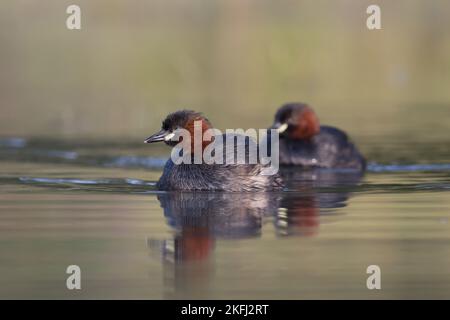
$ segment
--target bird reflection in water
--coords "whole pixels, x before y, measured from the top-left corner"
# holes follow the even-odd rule
[[[282,194],[274,221],[276,228],[277,235],[282,236],[296,235],[305,236],[313,236],[317,234],[320,224],[320,219],[338,214],[336,209],[345,207],[353,189],[362,181],[363,173],[352,170],[335,170],[323,169],[301,170],[297,168],[283,167],[280,172],[286,184],[286,191]]]
[[[190,292],[191,299],[193,290],[201,297],[208,289],[211,277],[214,273],[214,262],[211,258],[215,245],[216,239],[241,239],[259,237],[261,233],[261,229],[263,218],[275,215],[278,207],[279,193],[261,193],[185,192],[168,192],[157,195],[168,224],[174,229],[174,239],[158,240],[148,240],[150,248],[160,250],[163,259],[164,279],[166,289],[171,291],[166,293],[172,297],[183,296],[183,292]]]
[[[168,245],[160,247],[164,256],[175,261],[192,261],[207,258],[214,246],[215,238],[239,239],[260,236],[262,218],[275,215],[278,207],[280,193],[231,193],[213,192],[209,193],[195,192],[168,192],[157,195],[165,215],[167,223],[176,231],[173,241],[166,241]]]
[[[286,184],[286,190],[281,192],[235,193],[211,192],[170,192],[162,193],[157,196],[164,213],[167,223],[174,231],[174,238],[163,240],[148,240],[148,246],[160,253],[163,261],[165,287],[171,291],[166,294],[173,298],[183,297],[183,292],[193,298],[192,293],[196,292],[199,297],[206,297],[214,272],[214,259],[211,259],[214,251],[216,240],[235,240],[261,237],[263,223],[272,221],[277,236],[315,236],[318,232],[321,219],[336,215],[336,209],[345,207],[352,190],[361,180],[363,174],[355,172],[342,172],[326,170],[312,170],[304,171],[286,168],[280,171]],[[266,228],[267,232],[272,228]]]

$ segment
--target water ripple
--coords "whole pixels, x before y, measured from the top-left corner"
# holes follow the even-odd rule
[[[155,188],[156,182],[130,178],[92,179],[68,178],[55,178],[22,176],[17,178],[7,177],[0,178],[4,183],[13,184],[23,184],[36,187],[50,188],[54,190],[60,190],[92,192],[121,193],[119,194],[143,194],[155,192]]]
[[[391,173],[400,172],[410,172],[431,171],[446,171],[450,170],[450,164],[407,164],[409,165],[403,164],[385,164],[369,163],[366,169],[370,172],[393,172]]]
[[[37,183],[58,184],[82,184],[86,185],[99,184],[109,184],[111,180],[95,180],[73,179],[53,178],[23,177],[19,177],[19,180],[26,183]]]
[[[157,168],[162,168],[167,160],[168,159],[162,158],[149,157],[139,156],[120,156],[104,163],[103,165],[110,167],[121,167],[125,168],[130,167]]]
[[[12,138],[0,138],[0,147],[7,148],[22,148],[26,146],[27,145],[27,141],[25,139],[21,138],[14,137]]]

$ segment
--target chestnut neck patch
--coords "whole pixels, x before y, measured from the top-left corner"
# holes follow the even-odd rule
[[[292,128],[288,133],[288,136],[293,139],[305,139],[303,140],[311,139],[312,137],[320,132],[320,126],[318,118],[315,113],[311,108],[307,107],[302,110],[298,116],[297,121],[297,125]]]

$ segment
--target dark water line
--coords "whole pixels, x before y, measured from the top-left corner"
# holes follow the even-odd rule
[[[15,161],[46,163],[52,164],[59,163],[74,165],[84,165],[111,168],[150,169],[162,169],[168,158],[145,156],[105,156],[99,155],[95,156],[83,156],[74,151],[46,150],[34,150],[21,154],[15,150],[4,154],[0,154],[0,160]],[[408,172],[441,171],[450,171],[450,163],[412,164],[381,164],[373,162],[368,164],[367,168],[367,172],[372,173],[385,173]]]
[[[60,142],[55,144],[33,142],[20,138],[0,138],[0,160],[9,161],[33,162],[46,164],[60,164],[115,168],[146,169],[161,170],[167,160],[167,157],[144,156],[138,155],[111,155],[102,153],[105,144],[89,144],[89,149],[94,151],[77,151],[68,149],[64,149]],[[372,173],[381,173],[443,171],[450,171],[450,163],[415,163],[386,163],[370,162],[367,167],[367,172]],[[50,144],[52,148],[46,148]]]
[[[17,177],[10,177],[0,177],[0,184],[5,185],[27,185],[33,187],[43,187],[58,190],[58,189],[74,191],[97,192],[111,192],[127,194],[143,193],[144,194],[157,192],[161,192],[156,189],[156,181],[150,181],[138,179],[126,178],[108,178],[96,179],[62,178],[32,177],[25,176]],[[303,194],[316,193],[314,194],[329,193],[337,194],[350,193],[393,193],[426,192],[440,192],[450,190],[450,182],[435,182],[397,183],[363,183],[352,185],[341,184],[320,186],[306,183],[307,187],[304,186],[299,189],[293,188],[287,188],[280,194],[297,196]]]
[[[19,177],[18,180],[23,183],[33,183],[56,184],[64,184],[87,185],[124,185],[155,186],[156,182],[137,179],[132,179],[128,178],[122,179],[97,179],[99,180],[91,179],[82,179],[60,178],[54,178],[32,177]]]
[[[445,164],[447,163],[441,164],[384,164],[370,163],[367,167],[367,171],[376,173],[381,172],[411,172],[434,171],[446,171],[450,170],[450,164]]]

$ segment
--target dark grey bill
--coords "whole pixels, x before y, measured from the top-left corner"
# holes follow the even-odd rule
[[[164,141],[166,136],[169,134],[170,134],[170,132],[163,129],[162,130],[152,135],[146,139],[145,138],[144,143],[151,143]]]

